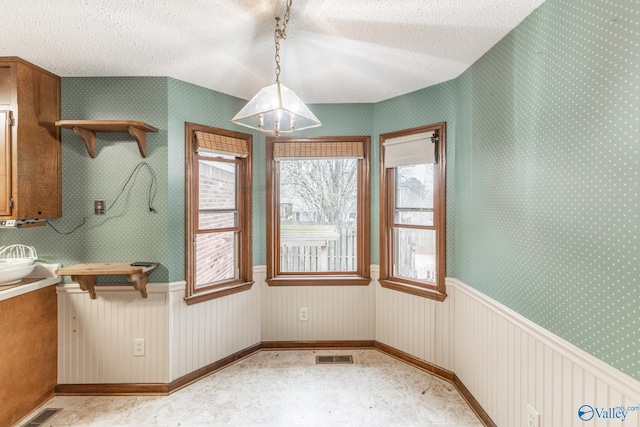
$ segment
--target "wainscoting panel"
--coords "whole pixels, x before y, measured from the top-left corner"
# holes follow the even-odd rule
[[[527,404],[540,413],[542,426],[582,427],[587,424],[579,416],[580,407],[590,427],[613,426],[640,427],[640,410],[627,411],[625,420],[598,417],[598,413],[614,414],[617,407],[640,408],[640,382],[585,352],[468,286],[454,279],[447,279],[447,297],[443,303],[382,288],[378,283],[379,269],[372,265],[373,284],[366,286],[341,287],[267,287],[264,266],[254,267],[255,284],[250,290],[190,306],[184,304],[185,283],[149,284],[149,297],[144,299],[129,286],[98,286],[96,301],[74,284],[58,285],[58,384],[167,384],[263,342],[340,341],[373,340],[454,373],[497,426],[526,426]],[[145,339],[145,357],[133,357],[133,341],[137,338]],[[298,319],[300,307],[308,308],[309,320],[303,323]]]
[[[262,341],[330,341],[373,340],[375,335],[375,288],[373,283],[367,286],[269,286],[263,280],[262,287]],[[299,308],[308,308],[308,321],[299,321]]]
[[[146,383],[168,383],[168,341],[167,284],[148,284],[148,297],[144,299],[130,286],[104,286],[100,285],[96,287],[97,298],[93,300],[75,284],[57,285],[58,303],[58,384]],[[136,357],[133,353],[134,347],[134,339],[145,339],[145,355]]]
[[[188,306],[184,303],[185,287],[173,290],[169,293],[169,372],[170,382],[233,354],[250,347],[260,342],[260,288],[265,279],[266,272],[264,266],[256,266],[254,270],[254,284],[250,290]]]
[[[620,419],[599,417],[596,411],[602,413],[616,407],[637,407],[640,403],[640,382],[585,352],[457,280],[447,279],[447,291],[454,294],[455,331],[450,337],[454,340],[455,355],[454,359],[455,373],[498,426],[514,426],[527,425],[527,404],[531,405],[540,415],[541,426],[581,427],[586,426],[640,426],[640,411],[629,411],[624,422]],[[583,418],[593,417],[586,422],[579,418],[578,411],[583,405]]]
[[[376,287],[376,340],[387,345],[447,370],[454,371],[453,361],[454,350],[452,336],[454,325],[454,317],[452,311],[454,295],[450,292],[444,302],[440,302],[381,287],[378,282],[379,276],[379,266],[371,266],[372,275],[375,279]]]
[[[527,426],[528,403],[540,414],[541,426],[583,427],[588,423],[579,418],[578,411],[583,405],[584,418],[594,415],[588,422],[589,426],[627,426],[640,427],[640,411],[629,411],[623,424],[620,419],[598,418],[596,408],[600,413],[614,407],[638,407],[640,403],[640,382],[623,373],[528,320],[472,288],[454,279],[447,279],[447,297],[443,303],[383,288],[376,281],[376,340],[427,362],[454,372],[495,423],[499,426]]]

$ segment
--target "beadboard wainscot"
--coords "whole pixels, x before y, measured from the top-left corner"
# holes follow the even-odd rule
[[[126,286],[101,286],[96,300],[88,299],[76,284],[58,286],[59,321],[59,380],[60,384],[105,383],[158,383],[183,385],[217,368],[220,364],[259,349],[263,343],[289,343],[333,341],[373,341],[384,351],[389,349],[446,370],[455,375],[497,426],[526,425],[527,404],[540,412],[542,426],[583,427],[577,411],[584,404],[599,408],[640,406],[640,382],[587,353],[456,279],[447,278],[447,299],[439,302],[383,288],[378,283],[379,267],[371,266],[372,284],[368,286],[346,287],[268,287],[265,266],[255,266],[254,286],[248,291],[190,306],[184,304],[185,283],[149,284],[149,298],[142,299],[138,291]],[[145,339],[147,357],[133,357],[133,341],[136,337]],[[624,426],[640,427],[640,412],[628,412]],[[300,306],[308,308],[309,320],[301,323],[298,316]],[[608,426],[606,419],[592,419],[589,425]]]
[[[512,426],[527,425],[527,405],[531,405],[540,415],[540,426],[582,427],[587,424],[578,417],[578,409],[585,404],[594,408],[635,407],[640,406],[640,382],[593,356],[458,280],[446,278],[447,299],[441,303],[376,286],[376,340],[416,358],[453,372],[497,426]],[[624,426],[640,427],[640,412],[632,411],[627,414]],[[595,417],[588,422],[591,427],[611,426],[614,421]]]
[[[455,319],[452,290],[447,286],[447,297],[442,303],[433,299],[421,297],[383,287],[378,283],[380,268],[376,265],[371,265],[371,273],[376,282],[375,291],[375,311],[376,341],[408,354],[414,357],[450,371],[454,372],[454,340],[450,339],[453,335],[455,326]]]
[[[366,286],[270,286],[263,280],[262,285],[262,342],[372,341],[375,336],[375,288],[372,282]],[[308,321],[299,321],[299,308],[308,308]]]
[[[197,372],[203,375],[218,368],[217,362],[227,360],[245,352],[258,351],[260,344],[260,288],[266,277],[266,266],[254,266],[253,271],[254,284],[249,290],[187,306],[184,301],[186,287],[172,289],[169,296],[169,327],[170,347],[169,379],[181,382],[192,374],[194,379],[198,377]]]
[[[170,391],[173,384],[228,357],[260,344],[260,283],[265,281],[265,266],[254,267],[254,285],[251,290],[189,306],[184,301],[186,282],[158,283],[147,283],[147,298],[142,298],[139,291],[127,285],[97,285],[96,299],[90,299],[76,282],[57,286],[59,319],[58,330],[59,351],[58,376],[59,390],[97,390],[104,384],[117,384],[136,392],[136,384],[156,384],[153,391]],[[134,356],[134,339],[145,339],[145,356]],[[99,387],[75,387],[94,384]]]
[[[73,384],[116,384],[168,383],[168,294],[173,287],[179,287],[185,284],[147,283],[147,298],[143,298],[139,291],[128,285],[97,285],[96,299],[90,299],[76,282],[57,286],[59,319],[58,326],[59,353],[58,372],[58,385]],[[134,339],[144,339],[144,356],[134,356]]]
[[[589,405],[594,408],[635,407],[640,406],[640,382],[527,319],[462,282],[450,279],[447,287],[454,292],[455,332],[454,336],[455,344],[454,371],[497,425],[526,425],[528,403],[540,414],[540,426],[584,427],[585,422],[578,417],[578,410],[583,405]],[[624,426],[640,427],[640,410],[627,413]],[[611,426],[622,421],[595,417],[588,422],[591,427]]]

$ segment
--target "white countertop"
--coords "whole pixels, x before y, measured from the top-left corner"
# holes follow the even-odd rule
[[[0,301],[6,300],[20,295],[47,287],[61,282],[61,277],[56,275],[55,272],[60,266],[59,264],[37,264],[32,273],[25,277],[28,278],[37,278],[44,277],[44,279],[0,291]]]

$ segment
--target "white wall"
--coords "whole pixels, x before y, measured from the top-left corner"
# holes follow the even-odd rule
[[[169,357],[170,380],[172,381],[228,356],[252,346],[260,342],[260,284],[265,281],[266,271],[263,266],[254,267],[254,284],[249,291],[242,292],[188,306],[183,300],[185,293],[184,287],[169,294],[169,334],[170,338]]]
[[[454,353],[453,340],[448,338],[453,335],[455,319],[451,295],[441,302],[381,287],[377,281],[379,277],[379,266],[371,266],[376,285],[376,340],[418,358],[453,372]]]
[[[447,287],[453,292],[453,303],[455,307],[455,344],[454,371],[492,418],[500,426],[526,425],[526,404],[530,404],[541,414],[541,426],[581,427],[586,426],[640,426],[640,412],[631,412],[623,424],[621,420],[592,419],[587,424],[578,418],[578,408],[585,404],[600,408],[640,405],[640,382],[605,363],[459,281],[449,279]]]
[[[592,419],[588,424],[578,418],[578,410],[584,403],[600,408],[640,405],[640,382],[628,376],[455,279],[447,279],[447,298],[441,303],[383,288],[377,283],[376,300],[377,316],[376,340],[419,358],[454,372],[498,426],[526,426],[527,403],[540,413],[541,426],[581,427],[586,426],[640,426],[640,412],[629,413],[623,425],[619,420]]]
[[[254,273],[255,284],[247,291],[189,306],[184,302],[185,282],[166,284],[148,284],[148,298],[143,299],[138,291],[127,285],[95,287],[97,297],[94,301],[74,283],[58,287],[58,384],[144,383],[168,383],[201,368],[260,342],[260,284],[264,282],[265,271],[264,267],[255,267]],[[133,356],[133,339],[145,339],[145,357]]]
[[[148,284],[148,297],[144,300],[132,286],[96,286],[97,299],[93,300],[75,284],[57,285],[58,302],[58,384],[143,383],[168,383],[168,358],[169,354],[167,300],[169,286],[165,284]],[[133,357],[133,340],[138,338],[145,339],[145,357]]]
[[[585,403],[600,408],[640,405],[640,382],[626,375],[455,279],[447,279],[447,299],[439,302],[383,288],[378,284],[379,268],[372,265],[372,283],[368,286],[340,287],[270,287],[265,283],[265,266],[254,267],[255,283],[251,290],[191,306],[184,304],[184,282],[170,284],[149,284],[149,297],[145,300],[130,286],[98,286],[96,300],[92,300],[74,284],[58,286],[59,332],[59,384],[133,383],[168,383],[225,357],[264,341],[375,340],[455,373],[498,426],[526,426],[526,408],[529,403],[540,413],[542,427],[622,426],[640,427],[640,412],[629,413],[625,422],[593,419],[587,425],[577,417],[578,408]],[[146,357],[133,357],[133,338],[146,339]],[[299,322],[298,316],[299,307],[309,308],[309,322]]]
[[[320,341],[375,340],[375,285],[362,286],[268,286],[264,280],[261,284],[262,341]],[[308,321],[299,321],[299,308],[308,308]]]

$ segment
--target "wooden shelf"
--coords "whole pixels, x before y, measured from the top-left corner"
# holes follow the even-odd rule
[[[141,157],[146,158],[146,134],[149,132],[158,132],[157,128],[140,121],[118,120],[60,120],[55,122],[55,125],[64,128],[73,130],[84,142],[88,153],[91,158],[96,158],[96,132],[124,132],[128,133],[134,137],[138,145]]]
[[[158,265],[158,263],[153,263],[149,266],[133,266],[129,263],[84,263],[61,268],[55,272],[59,275],[69,275],[73,281],[77,282],[82,290],[88,291],[91,299],[96,299],[95,286],[96,276],[103,275],[125,275],[128,282],[132,284],[135,289],[139,290],[143,298],[147,298],[147,293],[146,289],[148,272],[154,270]]]

